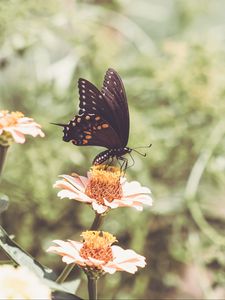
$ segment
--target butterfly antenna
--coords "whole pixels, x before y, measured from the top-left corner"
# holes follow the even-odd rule
[[[136,150],[136,149],[140,149],[149,148],[153,145],[151,144],[147,145],[149,146],[144,146],[132,148],[134,149],[131,149],[144,157],[146,157],[147,154],[146,153],[142,153]]]
[[[144,157],[146,157],[147,154],[146,153],[142,153],[136,150],[136,147],[135,149],[131,149],[134,151]]]
[[[140,149],[149,148],[153,145],[151,144],[147,145],[149,146],[142,146],[133,148],[133,150],[136,149]]]
[[[63,127],[67,125],[65,124],[57,123],[51,122],[49,123],[51,124]]]

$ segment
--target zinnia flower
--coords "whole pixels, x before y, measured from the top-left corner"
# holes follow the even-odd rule
[[[23,144],[25,141],[25,136],[26,134],[31,135],[35,137],[39,135],[44,138],[44,134],[40,128],[42,127],[38,124],[39,123],[34,122],[32,118],[24,117],[24,115],[20,112],[13,112],[9,113],[8,111],[2,111],[4,110],[0,111],[0,144],[4,146],[8,146],[10,144],[14,141],[17,143],[19,143]]]
[[[112,244],[117,240],[114,236],[107,232],[97,231],[86,231],[81,234],[84,243],[70,240],[66,242],[61,240],[57,240],[53,241],[57,246],[52,246],[47,249],[48,253],[49,252],[55,253],[62,256],[62,261],[68,264],[75,263],[82,267],[87,274],[98,277],[104,273],[108,273],[112,274],[118,271],[125,271],[133,274],[137,271],[137,267],[143,267],[146,265],[145,258],[132,250],[125,250],[118,246]]]
[[[49,288],[42,283],[38,277],[27,269],[27,268],[20,266],[16,268],[11,265],[2,265],[0,268],[0,299],[5,299],[3,300],[10,299],[10,300],[17,299],[29,300],[38,299],[42,299],[44,300],[51,299],[51,292]]]
[[[61,199],[64,198],[74,199],[81,202],[91,204],[93,209],[98,213],[101,214],[111,209],[119,207],[133,207],[139,210],[143,210],[143,204],[151,206],[152,204],[152,200],[150,196],[151,192],[148,187],[142,187],[138,181],[127,182],[125,177],[121,173],[120,169],[113,167],[108,167],[100,165],[98,166],[93,166],[86,177],[75,174],[69,175],[60,175],[64,179],[56,181],[55,185],[53,186],[62,190],[57,194]]]

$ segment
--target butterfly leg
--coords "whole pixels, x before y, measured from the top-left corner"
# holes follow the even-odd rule
[[[129,166],[127,166],[127,169],[133,166],[134,166],[135,162],[135,161],[132,155],[130,154],[132,153],[128,153],[130,156],[132,160],[132,164]]]
[[[119,164],[121,160],[122,162],[122,164],[120,166],[122,171],[126,171],[128,163],[128,159],[121,156],[122,157],[118,157],[118,160]]]

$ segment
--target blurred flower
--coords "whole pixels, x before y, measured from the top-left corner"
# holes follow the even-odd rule
[[[41,127],[38,123],[34,122],[32,118],[24,117],[24,115],[20,112],[13,112],[9,113],[8,111],[2,111],[4,110],[0,111],[0,144],[4,146],[8,146],[9,145],[14,141],[17,143],[21,143],[21,144],[25,142],[25,137],[24,135],[28,134],[33,136],[34,137],[39,136],[44,137],[44,133],[42,132]]]
[[[2,265],[0,268],[0,299],[21,299],[25,300],[30,299],[45,299],[43,300],[51,299],[51,293],[50,289],[46,286],[42,284],[42,283],[36,275],[31,272],[26,268],[21,266],[16,268],[10,265]]]
[[[93,166],[89,172],[87,177],[80,176],[76,174],[68,175],[60,175],[64,179],[56,181],[54,187],[61,189],[58,195],[61,198],[65,198],[74,199],[78,201],[91,204],[95,211],[100,214],[117,207],[133,207],[139,210],[143,210],[143,204],[151,206],[152,204],[152,200],[150,196],[150,190],[146,187],[142,187],[137,181],[127,182],[125,177],[121,173],[120,169],[115,167],[107,167],[102,165],[100,166]]]
[[[137,271],[137,267],[145,267],[146,263],[145,261],[145,257],[138,255],[135,251],[131,250],[125,250],[118,246],[110,246],[117,240],[114,236],[107,232],[97,231],[87,231],[80,234],[83,238],[83,243],[70,240],[67,242],[61,240],[57,240],[53,241],[57,246],[52,246],[47,249],[48,253],[49,252],[55,253],[63,257],[62,261],[68,264],[75,263],[82,267],[87,274],[98,277],[106,272],[112,274],[118,271],[125,271],[133,274]]]

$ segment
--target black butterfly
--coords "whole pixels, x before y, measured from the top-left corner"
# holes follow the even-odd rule
[[[81,78],[78,81],[79,96],[80,101],[79,106],[79,113],[67,125],[61,124],[56,124],[64,127],[64,133],[63,140],[66,142],[72,141],[73,145],[83,146],[87,146],[91,145],[105,147],[109,149],[104,151],[103,151],[94,158],[93,163],[95,165],[101,164],[110,159],[116,158],[123,161],[124,161],[127,166],[127,160],[122,156],[132,151],[132,149],[126,146],[128,141],[129,133],[129,113],[126,95],[123,83],[117,72],[110,67],[105,74],[102,90],[100,91],[90,82]]]

